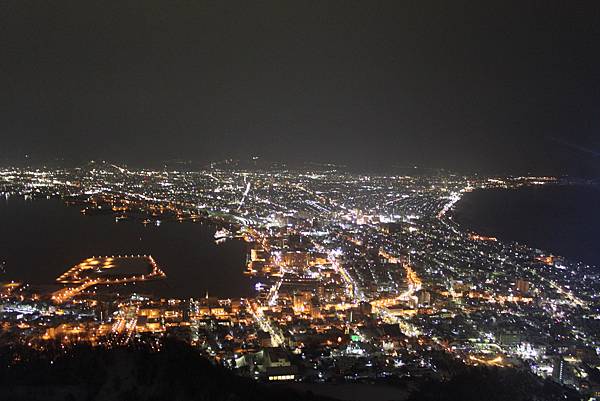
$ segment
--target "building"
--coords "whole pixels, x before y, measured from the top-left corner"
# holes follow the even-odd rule
[[[530,283],[527,281],[522,279],[518,279],[515,286],[516,290],[524,294],[529,292],[530,287]]]
[[[556,381],[562,384],[565,380],[566,376],[566,364],[563,358],[558,358],[555,362],[552,373],[552,378]]]
[[[297,368],[291,364],[287,354],[282,348],[267,347],[258,352],[246,354],[236,360],[236,368],[252,372],[262,379],[270,381],[291,381],[296,379],[297,375]]]
[[[428,306],[431,302],[431,294],[427,291],[422,290],[417,293],[418,301],[418,305],[421,306]]]

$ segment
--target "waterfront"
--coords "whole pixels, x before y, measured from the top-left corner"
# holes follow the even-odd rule
[[[246,246],[243,241],[235,239],[216,245],[213,237],[216,227],[205,223],[164,221],[159,228],[152,224],[145,226],[138,222],[126,221],[116,223],[113,215],[83,216],[77,207],[68,207],[59,199],[29,200],[14,196],[6,200],[2,197],[0,201],[0,260],[6,261],[6,272],[2,280],[14,280],[37,284],[50,284],[66,270],[87,257],[118,254],[152,254],[167,275],[167,279],[142,288],[149,288],[159,296],[202,297],[207,291],[212,295],[222,297],[233,297],[248,296],[252,294],[252,283],[243,273],[246,255]]]
[[[143,170],[96,164],[73,169],[0,169],[0,194],[12,194],[0,213],[6,243],[1,243],[9,274],[24,285],[2,285],[2,319],[6,343],[17,341],[28,348],[44,350],[59,341],[62,345],[85,343],[100,347],[143,346],[156,350],[166,345],[165,338],[176,338],[194,347],[207,358],[240,374],[264,381],[342,382],[347,381],[379,382],[381,378],[442,380],[474,365],[521,368],[532,365],[531,373],[560,384],[567,380],[552,374],[561,366],[567,367],[569,386],[587,393],[586,367],[598,365],[598,300],[600,271],[568,258],[552,258],[524,245],[470,234],[447,219],[465,191],[529,187],[552,192],[556,177],[498,177],[494,179],[439,174],[395,177],[354,175],[341,171],[299,173],[276,166],[267,170],[212,169],[195,171]],[[218,247],[214,242],[214,226],[199,224],[208,219],[244,233],[244,241],[228,241]],[[153,254],[151,278],[134,266],[121,259],[102,255]],[[502,200],[491,209],[507,221],[528,223]],[[572,211],[586,210],[580,203],[572,205],[557,193],[537,192]],[[51,282],[58,276],[73,290],[62,291],[28,284]],[[168,298],[132,296],[131,292],[151,295],[147,286],[167,287],[154,295],[172,295]],[[252,290],[251,280],[261,281],[254,294],[242,301],[228,299]],[[552,228],[565,230],[566,223],[553,217]],[[595,200],[586,192],[573,195],[576,200]],[[57,197],[72,199],[74,207],[66,207]],[[585,360],[570,357],[572,348],[585,356]],[[524,194],[540,210],[541,201]],[[56,199],[27,201],[20,196],[42,199],[50,196]],[[253,247],[246,267],[246,246]],[[357,387],[350,395],[359,398]]]
[[[454,219],[465,228],[483,235],[492,236],[504,241],[514,241],[600,267],[600,248],[598,244],[600,237],[600,191],[599,187],[555,185],[557,186],[529,187],[514,189],[485,189],[466,194],[456,206],[454,213]]]

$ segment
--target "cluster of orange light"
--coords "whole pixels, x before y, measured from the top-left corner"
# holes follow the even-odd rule
[[[115,267],[113,263],[115,257],[107,257],[103,258],[89,258],[68,270],[68,271],[64,273],[56,280],[61,283],[80,283],[85,280],[79,276],[82,271],[88,270],[109,269]]]
[[[541,256],[534,258],[537,260],[547,265],[553,265],[555,258],[553,255],[548,255],[550,256]]]
[[[469,358],[470,361],[477,364],[483,364],[493,366],[506,366],[503,364],[503,360],[502,356],[498,356],[492,359],[485,359],[470,355]]]
[[[370,302],[372,306],[379,307],[389,307],[395,305],[399,302],[398,297],[393,297],[389,298],[385,298],[374,300]]]
[[[62,303],[85,290],[88,288],[98,285],[120,284],[141,281],[145,281],[153,279],[166,277],[166,275],[158,266],[152,256],[145,256],[153,269],[149,274],[120,278],[109,279],[107,278],[79,278],[80,271],[96,268],[101,268],[106,269],[114,267],[113,260],[120,259],[130,258],[127,256],[116,256],[118,257],[88,258],[83,262],[75,266],[58,278],[57,281],[63,283],[80,283],[80,285],[73,287],[67,287],[57,291],[52,295],[52,300],[57,303]]]
[[[420,287],[422,283],[421,279],[420,279],[416,273],[408,263],[404,263],[403,266],[405,269],[407,274],[407,278],[410,284],[411,284],[416,287]]]
[[[493,237],[489,237],[476,234],[469,234],[469,239],[473,240],[482,241],[493,241],[493,242],[497,241],[497,238]]]

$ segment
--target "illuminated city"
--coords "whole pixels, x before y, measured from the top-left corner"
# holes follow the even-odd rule
[[[127,283],[169,279],[169,269],[149,255],[90,256],[56,277],[56,290],[38,291],[24,283],[8,282],[2,288],[3,337],[42,350],[52,340],[67,344],[85,343],[107,347],[122,346],[132,342],[145,342],[159,348],[163,339],[172,337],[187,342],[216,364],[259,381],[325,382],[335,379],[355,380],[391,377],[443,377],[446,358],[466,365],[524,369],[584,393],[592,391],[589,369],[600,366],[599,309],[600,272],[593,267],[521,245],[467,231],[453,220],[453,208],[465,193],[483,189],[572,184],[567,180],[550,177],[504,177],[484,178],[447,174],[387,176],[351,174],[334,166],[302,171],[282,168],[247,169],[217,166],[201,171],[139,170],[106,163],[93,163],[81,168],[59,170],[11,168],[0,169],[0,195],[6,199],[24,197],[32,200],[58,198],[69,208],[79,208],[82,218],[93,219],[95,213],[109,213],[117,224],[159,225],[169,220],[183,224],[215,224],[215,242],[243,240],[248,246],[247,263],[238,273],[255,279],[255,296],[220,299],[199,293],[194,299],[162,298],[141,292],[121,292]]]
[[[177,1],[2,0],[0,12],[0,401],[600,401],[600,1],[297,0]]]

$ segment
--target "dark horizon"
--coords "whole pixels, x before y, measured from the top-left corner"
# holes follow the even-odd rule
[[[202,160],[180,159],[156,160],[148,162],[118,160],[114,159],[69,159],[65,158],[41,159],[29,154],[19,159],[0,158],[0,167],[11,167],[27,169],[61,169],[84,168],[88,166],[118,166],[138,170],[202,171],[214,168],[227,170],[270,171],[278,169],[292,171],[317,171],[334,170],[353,174],[377,176],[399,175],[428,176],[448,174],[469,177],[493,177],[545,176],[591,183],[597,182],[600,177],[596,174],[594,169],[584,169],[580,168],[568,169],[545,168],[521,169],[500,168],[480,170],[476,169],[453,169],[439,166],[372,163],[359,165],[328,162],[283,160],[277,160],[254,156],[236,159],[232,158],[217,160]]]
[[[354,3],[342,2],[234,4],[130,2],[99,4],[66,1],[47,3],[7,0],[1,6],[4,94],[0,112],[0,161],[7,163],[40,163],[61,159],[73,163],[104,159],[136,166],[156,166],[169,159],[192,160],[200,164],[227,158],[247,159],[253,156],[290,163],[311,162],[344,164],[361,171],[386,170],[399,165],[446,169],[461,172],[600,176],[600,119],[597,109],[600,102],[600,5],[596,2],[561,3],[481,4],[434,2],[417,6],[396,2]]]

